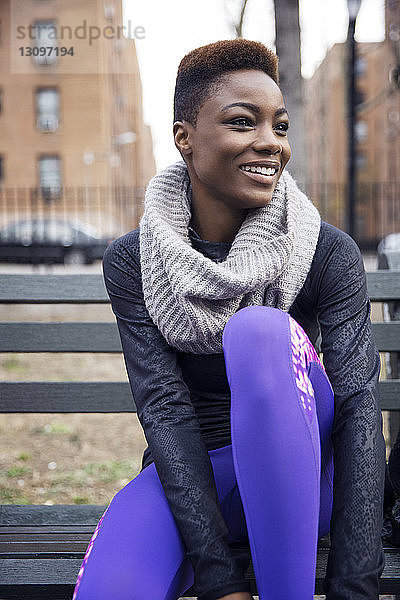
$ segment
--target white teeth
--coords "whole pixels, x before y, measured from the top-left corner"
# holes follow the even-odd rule
[[[240,168],[243,170],[270,176],[274,176],[278,169],[270,167],[268,168],[264,166],[258,166],[256,167],[254,166],[245,165]]]

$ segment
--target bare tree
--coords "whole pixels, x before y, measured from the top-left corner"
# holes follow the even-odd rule
[[[230,24],[235,34],[236,38],[243,38],[243,24],[246,8],[249,0],[241,0],[238,2],[234,0],[234,9],[235,13],[237,13],[233,19]],[[229,1],[225,0],[225,11],[230,14],[230,9],[228,6],[228,2]]]
[[[301,73],[299,6],[299,0],[275,0],[275,14],[276,48],[279,60],[280,85],[290,117],[290,126],[289,137],[292,149],[292,157],[287,168],[301,187],[306,183],[305,129],[303,105],[304,101],[303,90],[303,80]]]
[[[242,38],[243,22],[247,4],[248,0],[242,0],[242,4],[240,12],[239,21],[235,27],[236,35],[237,38]]]

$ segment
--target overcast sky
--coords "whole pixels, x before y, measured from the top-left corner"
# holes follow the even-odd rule
[[[221,39],[232,39],[234,35],[230,23],[241,0],[123,0],[124,12],[124,22],[131,21],[131,30],[140,25],[145,29],[145,38],[135,40],[143,88],[144,119],[151,127],[156,161],[158,170],[180,159],[172,138],[173,96],[177,68],[182,57],[193,48]],[[302,53],[302,68],[304,77],[310,77],[330,47],[337,42],[342,42],[346,39],[348,17],[346,0],[300,0]],[[244,24],[244,37],[261,42],[274,49],[274,16],[272,0],[248,0],[248,7]],[[384,0],[363,0],[357,22],[356,37],[359,41],[381,41],[384,37]]]

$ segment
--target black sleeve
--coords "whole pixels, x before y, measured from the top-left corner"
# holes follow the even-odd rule
[[[334,451],[334,479],[333,508],[330,533],[331,543],[325,582],[325,593],[328,600],[370,600],[378,598],[378,580],[384,568],[384,555],[381,542],[385,461],[385,444],[382,432],[382,419],[377,392],[377,383],[380,367],[379,355],[373,339],[370,320],[370,304],[367,294],[366,281],[362,258],[357,245],[348,235],[336,230],[337,234],[331,240],[324,264],[319,266],[318,284],[314,290],[317,297],[318,317],[321,329],[323,360],[335,397],[335,412],[332,438]]]
[[[106,286],[117,322],[128,376],[139,419],[142,426],[162,485],[194,570],[196,586],[200,600],[214,600],[231,592],[249,590],[239,565],[233,557],[227,541],[228,529],[221,512],[211,462],[200,429],[187,386],[183,380],[176,353],[167,343],[151,319],[144,303],[139,258],[138,229],[115,240],[107,247],[103,259],[103,273]]]

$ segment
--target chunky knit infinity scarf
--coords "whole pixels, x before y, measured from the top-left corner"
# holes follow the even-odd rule
[[[266,305],[288,311],[304,283],[312,262],[320,229],[320,216],[316,208],[299,189],[289,173],[283,172],[274,191],[272,199],[267,206],[249,210],[232,244],[226,260],[216,263],[193,248],[188,233],[188,228],[191,217],[191,185],[185,161],[179,161],[152,177],[145,194],[145,211],[140,223],[140,255],[144,300],[150,316],[168,343],[180,351],[202,354],[222,353],[222,332],[229,318],[241,308],[250,305]]]

